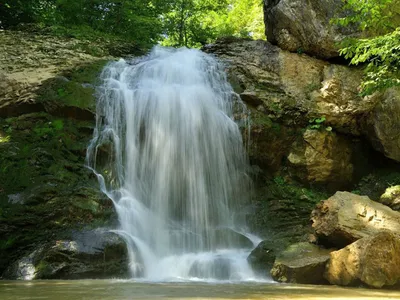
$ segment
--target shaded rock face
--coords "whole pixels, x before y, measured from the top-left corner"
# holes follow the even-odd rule
[[[385,154],[385,156],[394,160],[400,161],[400,136],[399,132],[400,116],[400,88],[391,88],[382,94],[382,99],[371,112],[362,119],[363,129],[367,137],[375,149]]]
[[[365,196],[361,196],[347,192],[337,192],[335,195],[317,205],[316,209],[312,212],[311,216],[312,226],[318,239],[319,243],[338,247],[338,248],[346,246],[362,238],[370,236],[383,231],[400,232],[400,213],[393,210],[386,206],[371,200]]]
[[[339,56],[336,43],[341,41],[345,37],[353,33],[348,29],[346,30],[331,24],[330,21],[339,11],[342,5],[342,0],[313,0],[309,1],[295,0],[264,0],[264,16],[266,28],[266,34],[268,41],[279,46],[281,48],[293,52],[298,51],[322,58],[330,58]]]
[[[332,250],[323,249],[315,245],[307,243],[298,243],[290,246],[277,257],[270,272],[273,279],[280,282],[291,283],[314,284],[322,284],[327,283],[323,276],[326,264],[329,259],[329,254]]]
[[[318,202],[328,198],[328,194],[317,189],[305,186],[286,177],[277,176],[272,179],[263,179],[256,188],[255,194],[253,200],[253,209],[247,219],[251,232],[265,239],[256,249],[262,250],[261,252],[256,251],[257,255],[256,259],[263,259],[264,248],[266,251],[266,258],[271,254],[276,254],[282,251],[291,244],[298,242],[306,242],[312,231],[310,224],[310,213]],[[265,263],[263,263],[261,272],[265,272]],[[250,264],[253,258],[249,257]]]
[[[294,143],[288,156],[289,165],[291,172],[295,174],[302,182],[309,183],[320,183],[333,184],[336,188],[345,186],[352,182],[353,166],[351,162],[352,154],[351,146],[349,141],[329,131],[325,131],[308,129],[303,133],[303,139]]]
[[[372,287],[379,288],[386,286],[391,286],[397,284],[400,280],[400,238],[393,233],[387,232],[382,232],[373,236],[363,238],[338,251],[331,252],[329,262],[324,276],[331,284],[340,285],[358,285],[362,283]]]
[[[37,246],[35,250],[13,263],[2,276],[7,279],[20,279],[24,280],[39,279],[61,279],[98,278],[108,278],[112,277],[125,278],[129,276],[128,267],[128,256],[125,242],[115,233],[103,232],[99,230],[94,231],[78,232],[74,234],[72,240],[59,240],[49,243]]]

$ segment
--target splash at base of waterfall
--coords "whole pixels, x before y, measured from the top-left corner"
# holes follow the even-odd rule
[[[98,94],[96,125],[93,138],[87,152],[87,164],[97,175],[102,189],[114,203],[121,227],[116,231],[126,240],[129,251],[130,267],[133,277],[156,281],[169,280],[230,280],[239,281],[256,279],[247,262],[247,256],[260,240],[248,233],[245,222],[249,191],[248,164],[239,126],[245,126],[248,115],[246,108],[228,83],[222,66],[212,57],[197,50],[156,48],[147,56],[133,61],[122,60],[108,64],[102,75],[103,82]]]

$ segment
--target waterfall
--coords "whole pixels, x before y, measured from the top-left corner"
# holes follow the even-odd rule
[[[87,164],[96,174],[103,190],[114,203],[121,227],[116,231],[126,240],[129,250],[131,275],[149,280],[211,279],[244,280],[255,277],[245,259],[256,242],[246,230],[244,216],[249,193],[248,164],[238,123],[243,122],[248,114],[244,105],[228,83],[222,66],[212,57],[197,50],[155,47],[149,55],[130,61],[121,60],[107,64],[101,76],[102,84],[98,92],[96,127],[87,154]]]

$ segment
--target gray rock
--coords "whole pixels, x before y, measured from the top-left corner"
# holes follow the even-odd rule
[[[322,58],[330,58],[338,56],[338,50],[336,44],[348,36],[355,35],[356,30],[340,28],[330,23],[330,20],[339,12],[342,5],[342,0],[313,0],[309,1],[297,0],[264,0],[264,16],[266,28],[266,34],[268,41],[279,46],[282,49],[294,52],[302,52]]]
[[[391,88],[383,93],[381,96],[381,101],[377,104],[373,110],[362,119],[363,129],[364,133],[371,142],[375,149],[385,154],[389,158],[400,161],[400,136],[399,132],[400,116],[400,88]]]

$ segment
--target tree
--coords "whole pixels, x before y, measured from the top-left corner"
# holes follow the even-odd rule
[[[229,11],[226,18],[220,27],[219,35],[231,35],[241,37],[250,37],[256,39],[265,39],[265,27],[264,23],[263,14],[262,1],[258,0],[230,0]]]
[[[39,22],[51,17],[52,13],[54,10],[54,0],[7,0],[0,3],[0,28],[8,28],[23,23],[34,23]]]
[[[362,84],[362,94],[367,95],[380,90],[395,86],[400,86],[400,0],[370,0],[366,1],[356,0],[343,0],[345,4],[343,8],[346,13],[344,17],[335,19],[334,23],[344,26],[358,26],[366,37],[357,39],[347,39],[341,44],[340,54],[350,61],[350,65],[366,64],[364,80]]]
[[[175,46],[198,47],[211,42],[220,36],[232,35],[242,37],[262,38],[264,30],[261,0],[8,0],[0,4],[0,28],[11,28],[22,23],[35,23],[37,27],[44,27],[55,34],[71,36],[76,38],[91,39],[105,38],[110,39],[122,39],[128,42],[134,42],[144,49],[160,42],[168,46]]]
[[[183,46],[190,47],[203,45],[213,39],[217,36],[217,27],[213,19],[218,19],[218,15],[223,15],[227,13],[228,5],[228,0],[176,0],[172,6],[170,11],[166,13],[162,16],[165,26],[165,37],[164,44],[170,46]]]

